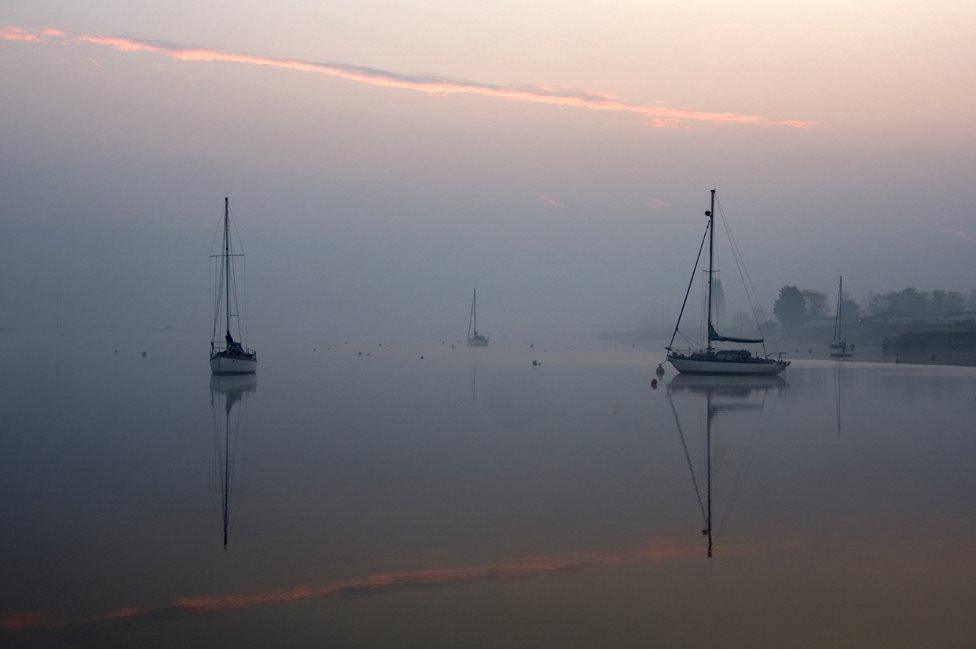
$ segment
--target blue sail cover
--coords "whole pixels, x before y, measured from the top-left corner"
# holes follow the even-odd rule
[[[749,344],[759,344],[764,342],[763,338],[755,339],[740,338],[723,336],[716,331],[712,323],[709,323],[708,328],[708,334],[709,342],[716,341]]]

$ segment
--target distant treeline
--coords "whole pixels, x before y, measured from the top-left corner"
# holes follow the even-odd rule
[[[976,290],[970,291],[968,299],[960,292],[937,289],[930,291],[921,291],[913,286],[901,290],[880,294],[869,292],[863,305],[846,295],[842,297],[842,318],[843,322],[856,321],[869,321],[881,324],[912,324],[961,323],[976,319]],[[777,322],[768,324],[779,328],[783,333],[794,334],[809,324],[825,324],[824,320],[836,316],[836,309],[830,309],[827,293],[788,285],[781,288],[772,310]]]
[[[869,292],[860,303],[845,293],[842,297],[842,319],[845,336],[880,346],[884,336],[895,337],[906,331],[937,329],[976,330],[976,288],[964,296],[961,292],[938,289],[923,292],[913,286],[901,290],[882,293]],[[830,296],[825,292],[788,285],[782,287],[773,306],[773,317],[769,318],[758,308],[754,317],[745,312],[735,312],[730,319],[718,314],[715,325],[724,333],[748,336],[756,333],[757,321],[763,335],[770,339],[821,341],[826,333],[829,340],[836,315],[836,295]],[[605,331],[600,334],[601,340],[656,341],[671,335],[671,326],[662,325],[627,331]],[[725,306],[720,286],[718,293],[718,307]]]

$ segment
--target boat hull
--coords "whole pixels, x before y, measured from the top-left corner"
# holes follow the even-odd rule
[[[669,357],[669,361],[679,373],[693,374],[726,375],[777,375],[784,371],[789,364],[789,361],[765,360],[746,362],[699,360],[694,360],[686,358]]]
[[[469,337],[467,340],[467,345],[473,347],[487,347],[489,342],[487,337],[481,336],[477,336],[475,337]]]
[[[222,354],[211,356],[210,363],[212,373],[220,375],[229,374],[252,374],[256,372],[257,366],[256,358],[229,357]]]

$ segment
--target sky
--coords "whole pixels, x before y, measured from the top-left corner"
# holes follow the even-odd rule
[[[472,287],[479,289],[479,323],[495,339],[576,336],[674,321],[704,226],[709,189],[714,186],[766,311],[784,283],[832,292],[841,273],[852,297],[911,286],[967,291],[975,286],[976,218],[969,195],[976,154],[976,94],[970,71],[976,56],[976,5],[970,2],[609,2],[595,3],[515,2],[160,2],[1,0],[0,19],[0,328],[138,329],[210,329],[209,254],[226,195],[247,254],[247,310],[254,342],[279,332],[316,331],[327,337],[461,337],[466,329]],[[719,254],[725,287],[739,281],[730,256]]]

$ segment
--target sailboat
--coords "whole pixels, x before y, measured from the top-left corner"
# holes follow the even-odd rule
[[[246,348],[241,340],[241,331],[239,313],[232,312],[239,307],[236,290],[237,284],[232,258],[244,256],[233,253],[229,225],[229,199],[225,196],[225,207],[223,221],[223,243],[221,254],[211,256],[219,261],[219,269],[216,276],[214,317],[211,342],[210,363],[212,374],[242,374],[255,373],[257,368],[256,351]],[[236,319],[237,340],[231,335],[231,317]],[[222,338],[218,336],[218,325],[221,321],[222,309],[223,315],[224,334]]]
[[[837,358],[849,358],[855,356],[855,345],[847,343],[843,336],[842,328],[843,284],[843,279],[840,275],[839,283],[836,314],[835,319],[833,340],[830,345],[831,352],[829,356]]]
[[[478,332],[477,325],[476,302],[476,289],[473,289],[473,296],[469,320],[469,324],[467,336],[467,345],[474,347],[486,347],[489,342],[488,337],[483,334]]]
[[[702,239],[693,271],[671,340],[666,348],[667,352],[667,359],[679,372],[705,374],[746,374],[773,375],[781,373],[791,363],[780,358],[773,358],[765,353],[764,338],[741,338],[721,335],[715,328],[713,321],[713,287],[715,271],[714,267],[715,189],[711,189],[710,209],[704,213],[708,218],[705,234]],[[674,344],[702,254],[706,236],[709,244],[708,252],[707,291],[707,343],[704,348],[683,353],[674,349]],[[764,352],[762,356],[755,355],[746,349],[719,349],[713,346],[713,342],[725,342],[745,344],[762,344]],[[737,252],[733,249],[738,264]]]

